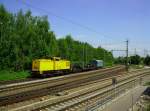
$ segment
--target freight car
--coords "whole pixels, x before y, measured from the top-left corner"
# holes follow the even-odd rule
[[[54,75],[58,75],[66,73],[70,73],[79,72],[91,70],[95,69],[102,68],[104,65],[102,60],[93,60],[88,64],[86,66],[82,66],[78,64],[71,64],[71,62],[67,60],[59,58],[60,57],[52,57],[54,58],[46,59],[39,59],[33,60],[32,65],[32,75],[41,76],[49,75],[49,74],[53,76]]]
[[[93,66],[91,67],[98,68],[102,68],[104,65],[103,60],[93,60],[89,63]]]
[[[94,60],[96,59],[92,60],[87,64],[86,64],[84,67],[82,63],[78,63],[72,64],[72,72],[76,72],[87,71],[97,69],[105,67],[104,66],[103,60]]]

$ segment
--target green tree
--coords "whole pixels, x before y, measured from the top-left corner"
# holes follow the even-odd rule
[[[81,42],[73,39],[72,35],[68,35],[63,38],[57,40],[54,32],[51,30],[50,25],[46,16],[38,17],[40,16],[32,16],[32,15],[31,11],[22,12],[24,11],[20,10],[17,14],[13,14],[7,11],[3,5],[0,5],[0,69],[6,69],[10,68],[17,71],[20,70],[24,70],[29,69],[31,68],[31,64],[33,59],[42,58],[47,58],[55,56],[59,56],[66,59],[70,60],[72,62],[86,63],[87,64],[90,60],[95,59],[103,59],[106,64],[107,65],[111,65],[113,62],[113,57],[111,53],[101,47],[95,48],[91,45],[85,42]]]
[[[139,65],[141,61],[141,59],[139,55],[135,55],[130,57],[131,63],[132,64]]]
[[[144,64],[149,66],[150,64],[150,56],[148,55],[147,55],[144,60]]]
[[[116,59],[115,57],[114,63],[117,64],[123,64],[123,66],[126,62],[126,58],[124,57],[117,57]]]

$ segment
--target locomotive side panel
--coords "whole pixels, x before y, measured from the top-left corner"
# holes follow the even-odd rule
[[[70,70],[70,61],[65,60],[61,60],[57,61],[58,60],[54,61],[55,67],[54,65],[55,69],[53,70],[68,70],[66,69]]]
[[[50,71],[54,70],[54,62],[52,60],[40,59],[36,59],[38,60],[34,60],[32,63],[32,72],[34,73],[35,72],[41,74],[43,74],[44,71]]]
[[[45,61],[41,61],[40,64],[40,71],[44,72],[45,71],[50,71],[54,70],[54,64],[52,60],[43,60]]]

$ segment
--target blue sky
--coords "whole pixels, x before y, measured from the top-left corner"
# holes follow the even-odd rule
[[[150,40],[150,0],[0,0],[0,3],[6,7],[8,11],[15,13],[20,9],[25,10],[31,10],[33,15],[37,15],[41,16],[46,14],[50,23],[51,28],[56,34],[57,38],[63,37],[68,34],[72,35],[74,39],[87,42],[91,44],[96,47],[100,45],[110,50],[113,49],[125,49],[125,39],[129,39],[130,43],[129,44],[130,54],[135,53],[134,49],[136,48],[136,52],[142,54],[144,49],[150,50],[149,44]],[[68,19],[91,29],[92,30],[87,30],[87,29],[71,23],[57,17],[52,14],[57,15],[66,19]],[[125,54],[121,52],[114,53],[121,56]],[[30,6],[25,5],[24,2],[30,4]],[[42,9],[46,11],[43,11],[36,8],[38,8]],[[95,33],[95,31],[99,33]]]

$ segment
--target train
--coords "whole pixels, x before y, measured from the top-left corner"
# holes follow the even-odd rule
[[[104,67],[104,63],[103,60],[95,60],[95,59],[90,61],[87,65],[83,66],[80,64],[74,63],[74,65],[71,61],[64,59],[59,58],[61,57],[51,57],[53,58],[45,59],[36,59],[32,61],[32,75],[34,76],[38,76],[42,77],[42,76],[44,77],[48,75],[55,76],[53,75],[58,75],[71,73],[80,72],[91,70],[102,68]]]

